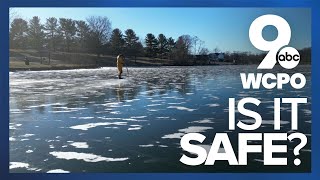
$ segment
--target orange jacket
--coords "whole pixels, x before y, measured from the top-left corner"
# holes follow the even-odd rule
[[[122,68],[124,64],[124,58],[120,56],[117,56],[117,66],[119,70],[122,69]]]

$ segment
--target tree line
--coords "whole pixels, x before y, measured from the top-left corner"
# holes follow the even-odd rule
[[[224,56],[225,62],[231,62],[237,64],[257,64],[261,62],[261,61],[267,54],[268,53],[264,52],[256,54],[249,52],[241,52],[237,51],[231,52],[228,51],[224,53]],[[305,47],[307,48],[298,49],[298,51],[300,55],[300,64],[310,64],[311,62],[311,47]]]
[[[35,16],[28,21],[21,18],[17,18],[13,19],[10,25],[10,48],[15,49],[34,49],[40,51],[47,51],[54,52],[59,51],[63,52],[88,53],[96,54],[98,56],[103,54],[116,55],[121,53],[127,56],[144,56],[152,58],[175,59],[180,60],[188,58],[189,55],[194,54],[208,54],[208,49],[204,48],[204,42],[195,36],[186,35],[182,35],[175,40],[171,37],[168,38],[162,33],[157,36],[151,33],[147,34],[143,40],[139,38],[133,29],[128,29],[123,32],[119,28],[112,29],[111,22],[108,17],[96,16],[87,17],[86,20],[76,20],[65,18],[58,18],[53,17],[47,18],[44,24],[41,24],[39,16]]]
[[[187,60],[194,59],[197,54],[207,62],[209,50],[204,47],[205,42],[200,39],[196,36],[186,35],[179,36],[176,40],[171,37],[166,37],[163,33],[156,35],[149,33],[142,39],[139,38],[133,29],[128,29],[123,32],[117,28],[113,29],[109,18],[101,16],[91,16],[83,20],[76,20],[65,18],[60,18],[50,17],[42,24],[38,16],[35,16],[28,21],[21,18],[15,18],[11,20],[9,33],[10,43],[10,48],[15,49],[34,49],[38,51],[84,53],[96,54],[99,58],[100,55],[117,55],[121,53],[126,56],[137,57],[137,56],[155,58],[168,59],[175,60],[176,65],[190,64]],[[235,62],[238,64],[252,64],[259,63],[261,58],[265,57],[265,53],[253,54],[249,52],[225,52],[224,60],[228,62]],[[303,58],[305,63],[310,63],[311,57],[311,48],[307,48],[299,50]],[[217,53],[222,52],[216,47],[212,52]]]

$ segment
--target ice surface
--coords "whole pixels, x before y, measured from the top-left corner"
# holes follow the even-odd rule
[[[122,80],[116,79],[117,68],[110,68],[46,71],[24,71],[10,73],[10,122],[9,126],[10,156],[11,167],[16,167],[9,172],[57,172],[61,171],[100,172],[144,172],[183,171],[178,155],[181,151],[179,143],[182,136],[190,132],[200,133],[210,138],[217,132],[225,132],[232,133],[237,131],[228,131],[228,98],[235,97],[237,102],[242,98],[249,96],[262,100],[260,106],[248,108],[260,112],[264,120],[261,130],[267,132],[273,131],[273,97],[308,97],[308,103],[299,105],[299,131],[307,135],[309,141],[311,137],[311,80],[310,73],[306,75],[307,80],[306,89],[298,91],[288,87],[278,91],[265,89],[253,90],[243,90],[239,76],[240,72],[251,72],[256,66],[199,66],[197,67],[165,67],[129,68],[130,76]],[[290,117],[290,106],[283,105],[281,113],[281,127],[285,132],[291,128]],[[302,151],[300,157],[308,164],[311,148],[309,142]],[[254,121],[237,113],[236,117],[245,123],[254,123]],[[300,72],[308,72],[310,66],[298,66],[296,70]],[[207,138],[203,146],[207,150],[213,139]],[[253,154],[247,158],[251,162],[262,157]],[[149,162],[150,166],[145,166],[145,162]],[[115,165],[109,161],[116,161]],[[234,141],[231,135],[229,140]],[[92,162],[100,162],[93,165]]]

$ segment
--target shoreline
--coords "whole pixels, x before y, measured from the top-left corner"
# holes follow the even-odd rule
[[[94,69],[99,67],[97,66],[84,66],[72,67],[64,66],[66,67],[60,66],[53,66],[49,67],[40,67],[24,68],[26,67],[20,68],[9,68],[9,72],[26,71],[39,71],[56,70],[64,70],[81,69]]]
[[[108,67],[112,67],[116,68],[116,66],[104,66],[90,65],[86,65],[80,66],[82,65],[78,66],[60,66],[40,67],[33,67],[29,68],[25,67],[17,67],[9,68],[9,72],[29,71],[41,71],[60,70],[67,70],[86,69],[94,69]],[[200,65],[173,65],[169,64],[157,65],[153,64],[143,65],[136,65],[126,66],[129,68],[142,68],[169,67],[188,67],[207,66],[242,66],[259,65],[257,64],[232,64],[222,63],[224,64],[220,64]],[[305,63],[300,64],[303,65],[309,65],[311,66],[313,64]]]
[[[107,67],[112,67],[116,68],[116,66],[103,66],[89,65],[86,65],[82,66],[60,66],[42,67],[33,67],[29,68],[25,67],[18,68],[18,67],[9,68],[9,72],[28,71],[39,71],[58,70],[64,70],[83,69],[93,69]],[[149,65],[140,65],[126,66],[129,67],[141,67],[145,68],[160,67],[169,67],[178,66],[187,67],[206,66],[211,66],[230,65],[234,65],[232,64],[220,64],[202,65],[165,65],[167,64],[161,65],[157,65],[151,64]]]

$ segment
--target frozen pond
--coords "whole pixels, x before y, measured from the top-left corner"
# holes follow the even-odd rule
[[[10,172],[163,172],[185,172],[262,171],[262,167],[267,171],[304,171],[310,169],[311,146],[311,67],[300,65],[295,71],[304,73],[307,78],[307,84],[303,90],[294,90],[287,86],[284,90],[243,90],[239,73],[244,72],[255,72],[256,66],[226,66],[180,67],[129,68],[129,76],[124,68],[125,79],[121,80],[116,79],[116,68],[108,68],[80,70],[25,72],[10,72]],[[299,132],[307,133],[308,143],[300,152],[301,165],[297,167],[293,165],[294,157],[292,151],[293,146],[288,146],[289,152],[288,167],[264,167],[262,154],[248,155],[248,167],[229,166],[224,162],[220,162],[213,166],[188,167],[178,162],[183,152],[180,146],[180,139],[185,133],[199,132],[208,137],[203,144],[209,149],[215,132],[228,132],[228,100],[231,96],[237,99],[248,97],[254,97],[260,99],[262,103],[255,111],[259,112],[265,120],[258,132],[271,132],[273,128],[273,97],[308,97],[308,103],[299,105]],[[281,108],[282,123],[281,132],[290,132],[290,104]],[[237,142],[237,130],[228,134],[231,141]],[[237,118],[250,123],[247,117],[238,115]]]

